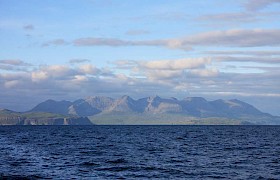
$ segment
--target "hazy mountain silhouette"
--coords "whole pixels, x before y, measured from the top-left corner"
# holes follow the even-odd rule
[[[250,123],[251,121],[255,123],[266,124],[268,121],[273,124],[278,123],[279,117],[273,116],[267,113],[262,112],[253,106],[249,104],[236,99],[226,100],[218,99],[220,100],[208,101],[201,97],[188,97],[181,100],[174,98],[162,98],[158,96],[141,98],[137,100],[125,95],[120,98],[116,99],[108,97],[103,97],[95,96],[77,100],[73,102],[48,100],[39,104],[33,108],[30,112],[45,112],[66,115],[87,116],[93,116],[112,115],[111,117],[118,114],[125,114],[128,116],[132,114],[140,116],[149,116],[160,115],[160,117],[164,119],[165,114],[172,118],[170,115],[178,115],[186,117],[192,117],[197,119],[202,118],[213,118],[220,119],[218,118],[235,119]]]

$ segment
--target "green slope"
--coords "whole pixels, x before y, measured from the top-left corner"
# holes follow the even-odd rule
[[[240,120],[231,119],[223,118],[217,118],[213,117],[209,118],[200,118],[188,116],[180,114],[152,114],[130,113],[115,113],[113,114],[101,114],[89,117],[92,123],[102,125],[236,125],[243,124],[245,123]]]

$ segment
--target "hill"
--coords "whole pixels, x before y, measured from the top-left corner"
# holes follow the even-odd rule
[[[1,109],[0,112],[0,125],[92,125],[91,121],[86,117],[68,116],[57,114],[46,112],[30,112],[24,113],[16,112],[9,110],[5,109]]]

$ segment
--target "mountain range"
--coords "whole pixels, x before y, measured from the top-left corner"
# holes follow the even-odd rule
[[[136,100],[128,96],[122,96],[121,98],[115,99],[108,97],[95,96],[81,99],[72,102],[68,101],[62,101],[48,100],[39,104],[26,113],[51,113],[75,117],[87,117],[93,124],[280,124],[280,117],[270,115],[270,114],[262,112],[253,106],[249,104],[236,99],[226,100],[218,99],[220,100],[208,101],[201,97],[189,97],[179,100],[175,98],[168,98],[168,99],[157,96],[141,98]]]

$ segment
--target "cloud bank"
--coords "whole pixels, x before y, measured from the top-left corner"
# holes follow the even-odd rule
[[[166,94],[166,92],[181,93],[189,92],[204,93],[208,92],[217,93],[239,93],[259,95],[268,94],[278,96],[279,92],[280,83],[278,79],[280,74],[277,68],[271,68],[267,67],[263,73],[238,73],[226,72],[212,64],[218,61],[205,57],[203,58],[191,58],[170,60],[138,61],[117,61],[112,64],[111,68],[100,68],[86,62],[73,65],[51,65],[33,66],[33,68],[28,70],[15,72],[11,70],[9,71],[0,73],[0,85],[2,92],[11,90],[16,91],[20,91],[33,92],[34,94],[47,96],[55,92],[59,94],[75,94],[81,96],[91,94],[100,94],[104,93],[117,94],[125,92],[129,94],[136,94],[143,95],[152,94],[156,91],[160,94]],[[12,61],[2,61],[2,62],[19,64]],[[27,64],[21,61],[21,64]]]
[[[230,29],[232,30],[218,31],[213,31],[191,35],[186,37],[169,39],[147,40],[143,41],[129,40],[125,40],[114,38],[94,38],[96,37],[79,38],[74,40],[70,43],[63,39],[56,39],[42,44],[43,47],[54,45],[66,45],[71,44],[74,46],[105,46],[116,47],[139,46],[144,46],[165,47],[171,49],[192,50],[192,47],[199,46],[212,46],[219,47],[223,46],[228,47],[263,47],[267,46],[276,47],[280,46],[280,29]]]

